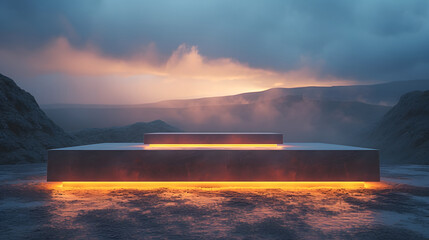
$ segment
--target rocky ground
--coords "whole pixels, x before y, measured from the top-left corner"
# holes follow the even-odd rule
[[[224,238],[233,239],[401,239],[429,239],[429,166],[415,165],[391,166],[382,168],[383,184],[365,189],[226,189],[135,189],[95,189],[67,188],[45,183],[46,171],[46,164],[28,164],[24,165],[3,165],[0,172],[0,239],[128,239],[132,238],[143,239],[151,238],[204,239]]]

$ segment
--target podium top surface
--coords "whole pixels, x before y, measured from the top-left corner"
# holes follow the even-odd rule
[[[150,148],[150,145],[142,143],[102,143],[98,144],[84,145],[71,147],[52,149],[48,151],[136,151],[159,150],[226,150],[265,150],[288,151],[355,151],[378,151],[375,149],[365,148],[342,145],[319,143],[284,143],[279,145],[275,148],[249,148],[217,147],[212,147],[178,148],[174,147],[156,148],[154,149]]]

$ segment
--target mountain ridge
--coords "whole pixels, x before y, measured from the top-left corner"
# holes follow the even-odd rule
[[[145,108],[155,108],[184,107],[208,105],[224,105],[228,104],[249,103],[262,99],[271,99],[287,95],[300,95],[306,98],[317,100],[323,100],[354,101],[378,105],[393,106],[399,100],[400,96],[408,92],[415,90],[429,89],[429,79],[417,79],[419,80],[397,81],[374,84],[324,87],[314,86],[291,88],[272,88],[262,91],[242,93],[231,95],[185,99],[176,99],[159,101],[150,103],[136,104],[113,105],[105,104],[50,104],[42,105],[42,109],[71,108],[134,108],[138,107]]]
[[[372,146],[380,149],[380,154],[383,160],[388,163],[402,163],[429,164],[429,91],[414,91],[403,95],[397,105],[385,114],[368,136],[368,143]]]
[[[12,79],[0,74],[0,164],[16,163],[41,162],[47,158],[46,149],[74,145],[78,143],[74,138],[65,132],[50,119],[46,115],[41,109],[32,95],[19,87]]]
[[[249,104],[211,105],[180,108],[120,108],[98,109],[46,109],[48,115],[65,129],[69,131],[74,131],[85,128],[118,126],[130,124],[137,121],[152,121],[160,118],[184,131],[271,131],[285,133],[288,141],[318,141],[334,143],[349,143],[362,128],[369,128],[391,108],[387,107],[356,102],[349,102],[305,99],[301,96],[284,96],[274,99],[261,101]]]

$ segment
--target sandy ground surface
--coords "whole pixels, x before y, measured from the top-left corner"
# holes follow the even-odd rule
[[[25,165],[0,165],[0,239],[204,239],[382,239],[429,239],[429,166],[390,166],[382,168],[383,184],[377,187],[354,189],[202,189],[195,188],[191,189],[162,188],[158,189],[101,189],[67,188],[45,183],[46,171],[46,164],[29,164]]]

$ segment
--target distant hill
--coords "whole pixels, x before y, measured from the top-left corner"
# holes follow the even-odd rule
[[[102,128],[98,128],[86,129],[78,132],[74,134],[81,144],[109,143],[116,142],[137,142],[142,143],[144,133],[159,132],[177,132],[181,130],[175,128],[160,120],[149,122],[141,122],[135,123],[131,125],[120,127]]]
[[[228,96],[212,97],[194,99],[178,100],[170,100],[153,103],[134,105],[102,105],[90,104],[86,105],[82,104],[59,104],[43,105],[42,109],[86,108],[90,108],[94,109],[103,108],[182,108],[202,106],[223,105],[249,104],[257,102],[270,100],[291,95],[297,95],[302,96],[307,99],[318,100],[344,101],[359,102],[377,105],[392,106],[397,103],[401,95],[411,91],[420,90],[429,90],[429,79],[424,80],[420,80],[398,81],[378,84],[368,85],[337,86],[329,87],[311,87],[289,88],[275,88],[259,92],[252,92]]]
[[[381,150],[381,156],[385,163],[404,163],[429,164],[429,91],[415,91],[406,94],[401,97],[399,102],[386,114],[371,133],[368,142]]]
[[[181,108],[149,108],[145,107],[123,108],[82,108],[46,109],[49,116],[67,130],[77,130],[85,128],[118,126],[131,124],[137,121],[152,121],[160,118],[184,131],[271,131],[284,133],[287,141],[317,141],[337,143],[354,143],[357,137],[363,129],[368,129],[388,111],[389,107],[374,105],[357,102],[348,102],[306,99],[301,96],[290,95],[267,100],[263,99],[250,103],[185,107]]]
[[[277,88],[259,92],[252,92],[229,96],[182,100],[174,100],[136,105],[51,105],[45,107],[46,114],[67,131],[76,131],[86,128],[121,126],[140,121],[146,122],[161,119],[185,131],[273,131],[285,133],[287,141],[317,141],[346,144],[356,144],[362,133],[373,128],[375,123],[399,100],[400,96],[410,91],[429,89],[429,80],[411,80],[369,85],[340,86],[328,87]]]
[[[45,161],[46,155],[46,149],[73,145],[77,144],[76,140],[51,121],[40,108],[32,95],[18,87],[12,79],[0,74],[0,164],[39,162]]]
[[[391,106],[397,103],[401,95],[408,92],[416,90],[429,90],[429,79],[427,80],[421,80],[399,81],[379,84],[367,85],[340,86],[326,87],[311,87],[289,88],[275,88],[264,91],[246,93],[230,96],[205,98],[186,100],[173,100],[141,105],[143,107],[186,107],[208,105],[216,105],[235,104],[252,103],[263,100],[268,100],[290,95],[300,95],[307,99],[320,100],[343,101],[361,102],[370,104]]]

